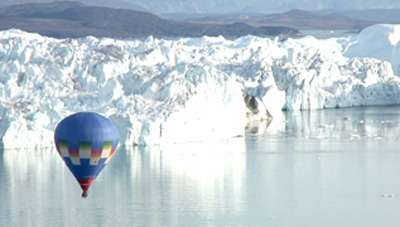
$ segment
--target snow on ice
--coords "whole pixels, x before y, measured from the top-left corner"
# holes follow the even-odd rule
[[[395,74],[400,75],[400,46],[396,44],[400,38],[400,25],[375,25],[365,29],[356,37],[324,39],[319,40],[311,36],[283,41],[276,39],[247,36],[232,40],[221,37],[184,38],[172,40],[148,38],[143,40],[123,40],[89,37],[78,39],[55,39],[17,30],[0,31],[0,130],[1,146],[5,148],[44,147],[53,146],[54,128],[63,118],[78,111],[94,111],[110,118],[118,126],[121,136],[121,144],[152,144],[215,140],[222,139],[244,134],[248,120],[245,115],[249,113],[244,101],[245,94],[257,97],[274,117],[284,110],[302,110],[369,105],[400,104],[400,79]]]

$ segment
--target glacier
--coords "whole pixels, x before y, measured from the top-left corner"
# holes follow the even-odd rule
[[[120,145],[144,145],[218,140],[245,135],[245,127],[249,124],[248,109],[245,104],[244,94],[253,96],[262,103],[273,118],[279,118],[283,110],[307,110],[372,105],[391,105],[400,103],[400,51],[400,25],[373,25],[354,37],[319,39],[309,36],[284,40],[273,38],[246,36],[231,40],[221,37],[182,38],[174,39],[157,39],[150,36],[144,39],[119,39],[88,37],[77,39],[56,39],[14,29],[0,32],[0,148],[53,147],[54,128],[64,118],[73,113],[83,111],[93,111],[110,118],[120,130]]]

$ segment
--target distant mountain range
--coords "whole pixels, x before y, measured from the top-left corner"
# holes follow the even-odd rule
[[[150,13],[124,9],[119,9],[103,7],[87,6],[81,3],[68,1],[69,2],[39,3],[30,3],[0,8],[0,30],[16,28],[30,32],[35,32],[47,36],[60,38],[73,37],[82,37],[90,35],[101,37],[115,37],[122,38],[127,37],[131,38],[144,37],[151,35],[158,37],[197,37],[205,35],[212,36],[222,35],[228,37],[236,37],[250,34],[261,36],[297,36],[302,34],[296,29],[285,26],[254,26],[240,22],[236,22],[227,24],[203,23],[192,23],[161,18]]]
[[[245,23],[254,26],[287,26],[295,28],[299,30],[360,30],[378,22],[365,20],[358,18],[354,18],[347,15],[343,15],[335,13],[314,12],[301,10],[292,10],[284,13],[259,15],[224,15],[210,16],[191,18],[185,18],[186,21],[198,23],[218,23],[222,24],[233,23]],[[181,15],[180,18],[184,18]]]
[[[400,0],[394,0],[327,0],[70,0],[77,1],[86,5],[130,9],[149,12],[161,16],[168,14],[184,13],[197,14],[225,14],[238,13],[242,14],[253,13],[272,14],[270,13],[284,12],[295,9],[311,10],[328,9],[337,9],[334,11],[340,11],[340,9],[374,9],[378,8],[385,9],[392,9],[396,8],[400,9]],[[59,1],[68,1],[66,0],[0,0],[0,7],[26,3],[50,2]]]
[[[345,10],[338,10],[330,9],[332,10],[328,10],[310,11],[316,14],[324,15],[335,14],[344,16],[361,20],[370,21],[378,23],[400,24],[400,9],[380,9],[358,10],[353,10],[349,9]]]
[[[16,28],[30,32],[34,32],[51,37],[66,38],[84,37],[90,35],[101,37],[130,38],[146,37],[150,35],[157,37],[199,37],[204,35],[213,36],[237,37],[245,35],[272,36],[302,36],[301,30],[348,30],[359,31],[368,26],[378,23],[400,23],[400,9],[349,10],[323,10],[315,11],[293,10],[284,13],[274,14],[254,14],[256,13],[213,15],[185,14],[167,14],[162,17],[141,10],[140,6],[130,5],[140,10],[122,9],[94,6],[88,6],[79,2],[70,1],[48,3],[28,3],[0,8],[0,30]],[[92,5],[97,1],[103,4],[114,5],[105,0],[80,0]],[[125,0],[116,0],[114,6],[122,5]]]

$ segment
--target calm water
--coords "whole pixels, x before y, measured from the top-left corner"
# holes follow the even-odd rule
[[[305,35],[311,35],[318,39],[324,39],[333,38],[346,37],[358,35],[357,34],[361,31],[357,30],[302,30],[301,32]]]
[[[400,107],[373,107],[362,108],[289,113],[273,121],[265,134],[253,135],[221,142],[155,147],[122,147],[94,183],[87,198],[82,200],[80,187],[55,151],[51,149],[37,150],[12,150],[0,151],[0,226],[291,226],[399,226],[400,219]]]

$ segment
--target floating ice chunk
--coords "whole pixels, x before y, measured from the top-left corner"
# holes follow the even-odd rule
[[[344,53],[345,56],[350,57],[375,58],[382,60],[389,61],[391,60],[392,52],[393,49],[400,40],[400,25],[386,24],[377,24],[366,28],[358,35],[353,38],[349,45]]]

